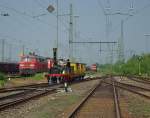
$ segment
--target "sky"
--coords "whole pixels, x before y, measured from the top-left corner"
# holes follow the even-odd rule
[[[74,36],[73,41],[103,41],[118,41],[121,36],[121,20],[125,21],[123,27],[124,38],[123,36],[124,44],[124,54],[126,59],[135,54],[139,54],[146,53],[150,52],[150,37],[146,37],[145,34],[150,34],[150,0],[58,0],[59,4],[58,10],[59,14],[59,20],[58,27],[59,25],[58,38],[58,57],[67,59],[69,55],[69,16],[64,14],[69,14],[69,7],[71,2],[73,5],[73,15],[79,17],[74,17],[73,22],[73,30]],[[48,57],[52,57],[52,50],[56,44],[57,27],[56,16],[57,9],[56,0],[0,0],[0,61],[2,57],[2,40],[5,40],[5,56],[4,54],[5,60],[18,61],[23,45],[24,45],[26,54],[29,52],[33,51],[43,56]],[[110,57],[110,52],[106,44],[72,44],[73,48],[73,55],[74,59],[80,62],[89,63],[107,63]],[[104,13],[104,11],[115,15],[109,15],[109,35],[106,36],[106,16]],[[111,45],[113,48],[113,57],[114,63],[117,59],[117,45]],[[52,13],[50,13],[46,10],[49,5],[53,5],[55,7],[55,11]],[[114,14],[118,12],[123,13],[125,15]],[[4,13],[8,13],[10,16],[3,16]]]

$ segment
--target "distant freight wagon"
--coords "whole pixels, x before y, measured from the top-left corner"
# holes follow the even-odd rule
[[[19,72],[19,64],[18,63],[8,62],[0,62],[0,72],[8,74],[15,74]]]
[[[90,68],[91,70],[96,72],[97,70],[97,65],[96,64],[92,64]]]

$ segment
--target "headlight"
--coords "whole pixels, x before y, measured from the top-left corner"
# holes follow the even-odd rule
[[[20,64],[21,67],[25,66],[23,65],[25,64]]]
[[[34,67],[35,65],[34,64],[30,64],[30,67]]]

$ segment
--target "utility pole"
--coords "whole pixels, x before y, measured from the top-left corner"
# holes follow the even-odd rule
[[[77,18],[79,18],[79,16],[74,16],[74,41],[76,41],[78,37],[77,24]],[[76,49],[76,46],[74,44],[73,47],[73,56],[75,60]]]
[[[126,13],[117,12],[113,13],[110,12],[111,8],[111,6],[109,0],[107,0],[107,3],[106,10],[104,9],[101,2],[99,0],[99,3],[103,11],[103,12],[106,17],[106,40],[110,39],[109,38],[111,25],[110,16],[113,15],[121,15],[132,16],[132,15],[134,8],[133,4],[133,0],[130,1],[131,5],[130,3],[130,11],[131,13],[128,12]],[[118,60],[120,61],[124,61],[124,45],[123,40],[124,36],[123,31],[123,25],[124,21],[122,19],[121,22],[121,39],[118,40]],[[109,51],[110,49],[110,47],[108,46]]]
[[[73,44],[72,46],[73,38],[73,11],[72,4],[70,4],[70,17],[69,30],[69,59],[72,60],[73,58]]]
[[[5,54],[4,56],[5,51],[4,53],[5,49],[5,39],[2,39],[2,60],[0,61],[4,62],[4,58]],[[9,14],[7,13],[0,13],[1,16],[9,16]]]
[[[12,51],[12,44],[9,44],[9,60],[11,63]]]
[[[106,17],[106,40],[109,41],[110,39],[111,23],[110,17],[111,15],[111,5],[109,0],[105,1],[107,2],[106,6],[105,10],[106,9],[105,15]],[[107,47],[109,51],[108,56],[108,63],[112,64],[112,57],[111,48],[110,44],[107,44]]]
[[[118,57],[119,61],[123,62],[124,60],[124,41],[123,43],[124,39],[124,23],[122,19],[121,21],[121,36],[118,41]]]
[[[2,62],[4,62],[5,52],[5,39],[2,39]]]
[[[56,36],[55,45],[55,49],[56,47],[58,51],[58,40],[59,36],[58,38],[59,32],[59,18],[58,20],[59,16],[59,4],[58,0],[56,0],[57,7],[56,12],[56,17],[57,21],[56,19],[57,23],[56,21],[57,26],[56,27]],[[49,5],[47,9],[49,13],[51,13],[56,9],[52,6],[54,5]],[[58,56],[58,52],[57,55],[55,56]]]
[[[58,0],[56,1],[57,3],[57,34],[56,41],[56,45],[57,51],[58,49],[58,39],[59,37],[58,38],[59,33],[58,29],[59,31],[59,18],[58,20],[59,16],[59,5]],[[58,55],[58,51],[57,52],[57,57]]]
[[[25,45],[22,45],[22,55],[26,54],[25,53]]]

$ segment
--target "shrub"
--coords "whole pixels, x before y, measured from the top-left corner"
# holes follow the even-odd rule
[[[0,73],[0,80],[6,80],[6,78],[4,74]]]

